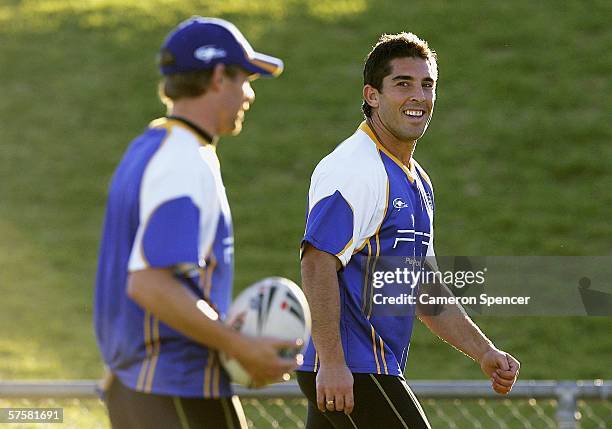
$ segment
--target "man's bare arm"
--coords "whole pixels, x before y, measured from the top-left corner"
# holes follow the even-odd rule
[[[493,390],[504,395],[510,391],[518,375],[520,364],[514,357],[496,348],[493,344],[467,314],[460,304],[448,304],[441,307],[440,311],[436,311],[430,306],[419,303],[417,305],[417,313],[420,320],[436,335],[477,362],[481,367],[482,371],[491,379]],[[446,285],[436,285],[432,286],[426,285],[421,287],[436,288],[436,295],[449,297],[453,295]]]
[[[170,269],[147,269],[130,273],[127,292],[131,299],[169,326],[203,345],[222,351],[239,360],[243,366],[253,377],[255,384],[260,384],[281,378],[284,373],[292,371],[296,366],[294,361],[283,359],[278,356],[278,349],[295,346],[292,342],[272,340],[255,340],[242,335],[221,323],[203,315],[197,307],[197,302],[199,298],[175,279]]]
[[[317,351],[320,363],[317,376],[317,402],[320,410],[351,412],[354,406],[353,391],[353,377],[345,362],[340,332],[340,301],[337,271],[341,266],[340,261],[334,256],[306,244],[301,262],[302,286],[310,306],[312,321],[312,338]],[[333,404],[326,402],[333,400]]]
[[[419,318],[433,333],[477,362],[479,362],[484,354],[494,347],[492,343],[466,313],[462,306],[458,305],[447,305],[435,307],[431,305],[423,304],[419,301],[417,305],[417,314]],[[422,285],[421,289],[425,288],[429,291],[434,288],[435,293],[429,295],[448,297],[453,296],[447,286],[437,284],[435,285]]]
[[[340,262],[332,255],[307,245],[302,257],[301,269],[303,288],[311,309],[312,325],[312,336],[320,361],[326,363],[344,363],[344,356],[339,329],[340,311],[339,286],[337,276],[337,269]]]

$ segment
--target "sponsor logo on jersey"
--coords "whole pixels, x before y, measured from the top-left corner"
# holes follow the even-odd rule
[[[423,245],[428,245],[430,238],[430,233],[421,231],[417,231],[413,229],[397,229],[397,235],[394,242],[393,248],[395,249],[399,243],[404,242],[411,242],[416,244],[419,243]]]
[[[404,202],[401,198],[395,198],[393,201],[393,207],[399,211],[400,210],[403,208],[406,208],[410,206]]]

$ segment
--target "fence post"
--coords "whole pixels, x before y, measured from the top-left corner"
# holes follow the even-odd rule
[[[579,424],[577,418],[577,398],[576,398],[578,389],[576,382],[566,381],[561,381],[556,387],[555,392],[558,402],[556,417],[559,429],[579,429]]]

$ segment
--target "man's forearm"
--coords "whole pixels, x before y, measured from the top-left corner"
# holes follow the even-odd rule
[[[301,267],[303,289],[309,303],[312,321],[312,338],[319,357],[322,363],[345,363],[340,333],[340,307],[339,288],[336,267],[336,257],[312,248],[303,257]]]
[[[189,290],[181,285],[173,276],[169,270],[159,269],[148,269],[130,274],[128,285],[128,294],[133,300],[146,310],[150,312],[166,324],[179,332],[206,346],[223,351],[233,356],[241,343],[242,337],[226,326],[204,315],[197,307],[198,297]]]
[[[479,362],[484,354],[495,346],[493,344],[467,314],[461,305],[457,304],[448,304],[443,306],[441,312],[434,312],[429,308],[423,308],[419,303],[420,308],[418,309],[419,319],[436,335],[474,360]],[[440,295],[445,296],[452,296],[450,290],[444,285],[436,285],[440,290]]]

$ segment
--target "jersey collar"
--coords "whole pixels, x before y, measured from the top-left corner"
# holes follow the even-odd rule
[[[178,116],[171,115],[167,116],[167,120],[179,122],[199,137],[204,140],[205,144],[213,144],[214,140],[212,136],[200,127],[192,122],[182,117]]]
[[[384,153],[395,163],[402,169],[407,176],[410,182],[414,182],[417,174],[416,173],[414,164],[414,160],[411,158],[409,167],[405,165],[395,156],[390,152],[383,146],[374,132],[365,120],[359,126],[360,130],[366,133],[375,144],[377,148]]]
[[[148,126],[152,128],[167,128],[173,125],[176,125],[190,132],[197,140],[201,146],[206,146],[210,145],[216,151],[216,138],[214,138],[204,130],[193,123],[181,117],[175,116],[169,116],[167,117],[163,117],[152,121]]]

